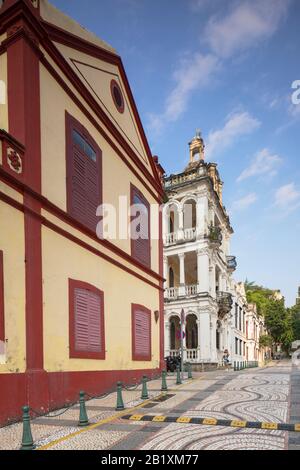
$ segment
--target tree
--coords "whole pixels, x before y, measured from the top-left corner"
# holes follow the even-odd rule
[[[300,304],[298,304],[288,309],[290,313],[292,326],[293,334],[293,341],[296,340],[300,340]]]
[[[272,337],[269,335],[261,335],[259,339],[259,344],[260,348],[263,348],[272,347],[273,341]]]

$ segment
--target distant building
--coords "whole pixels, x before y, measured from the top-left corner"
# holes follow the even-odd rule
[[[296,299],[296,305],[299,305],[300,303],[300,285],[298,288],[298,295]]]
[[[195,136],[189,144],[190,160],[183,172],[165,177],[164,186],[168,201],[165,205],[163,230],[164,238],[164,277],[166,281],[164,298],[165,336],[165,355],[177,355],[180,351],[180,321],[182,308],[184,309],[185,319],[183,327],[184,333],[184,359],[193,363],[195,367],[204,364],[210,367],[221,364],[225,349],[231,350],[230,315],[232,305],[231,276],[236,267],[236,258],[230,254],[230,238],[233,232],[228,215],[222,201],[222,182],[215,163],[205,162],[204,145],[200,132],[196,132]]]

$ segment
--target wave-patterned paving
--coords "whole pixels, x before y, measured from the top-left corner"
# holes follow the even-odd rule
[[[279,422],[287,422],[288,416],[288,407],[290,372],[290,368],[277,366],[266,370],[259,370],[255,373],[247,371],[236,376],[231,380],[221,385],[218,390],[212,391],[210,395],[197,402],[193,401],[193,409],[185,411],[184,416],[195,417],[210,417],[220,419],[239,419],[248,421]],[[283,431],[236,428],[217,426],[208,426],[173,423],[164,427],[144,444],[142,449],[173,450],[228,450],[232,449],[239,450],[252,450],[256,449],[269,450],[284,450],[287,442],[287,432]],[[176,407],[171,413],[176,415]]]

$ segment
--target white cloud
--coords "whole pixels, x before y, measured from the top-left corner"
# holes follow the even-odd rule
[[[295,186],[294,182],[281,186],[275,193],[275,205],[280,209],[290,212],[294,210],[300,206],[300,192]]]
[[[149,129],[157,133],[161,132],[165,124],[176,121],[185,111],[191,95],[197,90],[201,89],[212,81],[226,60],[236,53],[240,52],[250,47],[257,45],[260,41],[269,37],[275,32],[287,10],[290,0],[238,0],[234,2],[229,2],[229,12],[223,17],[213,15],[200,35],[209,46],[210,51],[204,54],[199,51],[194,52],[180,61],[176,68],[174,75],[175,84],[169,93],[162,112],[149,115]],[[195,0],[190,4],[196,9],[200,9],[209,4],[208,0]]]
[[[150,128],[156,132],[160,132],[166,122],[171,122],[176,121],[185,110],[190,96],[193,91],[207,86],[210,82],[213,75],[217,70],[219,66],[218,59],[214,56],[209,54],[205,55],[198,53],[188,57],[186,57],[181,60],[173,75],[175,85],[166,100],[163,113],[159,115],[153,114],[149,116],[150,124]]]
[[[206,27],[204,32],[204,36],[212,51],[219,57],[228,58],[237,52],[248,48],[257,45],[259,41],[267,38],[274,34],[286,12],[289,4],[289,0],[257,0],[239,2],[232,7],[228,15],[224,17],[215,16],[211,18]]]
[[[225,124],[223,128],[210,132],[208,136],[206,148],[206,155],[208,158],[212,157],[216,154],[233,144],[235,140],[244,135],[248,134],[252,132],[260,126],[260,122],[252,116],[247,112],[238,112],[228,116]]]
[[[277,171],[277,167],[283,160],[276,154],[271,154],[267,148],[264,148],[255,155],[251,163],[240,175],[237,179],[238,183],[250,177],[258,175],[264,175],[268,174],[268,176],[273,176]]]
[[[255,203],[257,199],[257,197],[256,193],[249,193],[249,194],[237,200],[233,203],[231,208],[231,212],[235,211],[239,211],[243,210],[247,208],[251,205]]]

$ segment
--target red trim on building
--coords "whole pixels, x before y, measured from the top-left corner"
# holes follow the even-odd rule
[[[108,240],[100,239],[95,235],[93,231],[77,221],[65,212],[45,198],[17,180],[6,172],[0,167],[0,178],[17,190],[22,193],[27,193],[41,203],[42,207],[64,222],[69,224],[76,229],[88,236],[114,253],[146,273],[147,274],[157,280],[161,280],[160,275],[136,260],[130,255],[119,248]],[[111,259],[108,256],[107,259]]]
[[[121,114],[124,113],[125,106],[124,102],[124,98],[120,87],[118,83],[114,80],[115,79],[111,80],[110,86],[112,98],[117,109]],[[116,91],[118,95],[119,93],[119,98],[121,101],[121,103],[118,103],[118,100],[116,96]]]
[[[68,46],[104,61],[112,63],[118,66],[126,91],[140,133],[153,173],[153,177],[160,186],[160,181],[155,168],[155,165],[152,159],[152,154],[145,134],[137,108],[129,83],[122,61],[119,55],[93,44],[84,39],[74,35],[56,26],[44,21],[42,21],[43,26],[45,27],[51,39],[56,42]]]
[[[0,251],[0,341],[5,341],[5,325],[4,306],[4,276],[3,255],[3,251]]]
[[[24,205],[16,201],[0,191],[0,200],[4,201],[13,207],[23,212],[27,211],[31,213],[35,217],[41,221],[41,223],[55,232],[68,239],[89,251],[104,259],[110,263],[116,266],[141,280],[146,283],[157,289],[160,289],[158,285],[155,284],[151,281],[129,268],[123,265],[119,262],[100,251],[95,248],[87,243],[76,237],[65,230],[46,219],[46,218],[35,212],[29,208],[25,208]]]
[[[137,304],[132,304],[132,313],[131,311],[132,319],[132,360],[137,361],[151,361],[152,357],[152,333],[151,310],[150,310],[144,306]],[[149,334],[148,339],[148,354],[137,353],[137,348],[136,327],[136,313],[141,312],[148,316],[148,330]]]
[[[8,85],[8,105],[9,133],[25,146],[25,154],[26,166],[24,176],[25,183],[35,191],[41,193],[41,163],[40,106],[39,59],[28,42],[21,35],[7,46]],[[24,215],[25,237],[25,262],[26,284],[26,359],[27,369],[43,369],[43,312],[42,287],[41,222],[25,209]],[[24,198],[24,205],[40,214],[41,206],[36,199],[25,193]],[[16,30],[24,28],[24,24],[19,21],[15,25]]]
[[[92,285],[78,280],[69,279],[69,336],[70,358],[97,359],[105,359],[105,329],[104,306],[104,293]],[[101,350],[98,352],[84,351],[80,351],[76,349],[76,341],[75,324],[76,320],[75,315],[75,289],[83,289],[92,292],[97,295],[100,299],[100,332],[99,332],[101,340],[100,342],[101,346]]]
[[[130,204],[132,208],[134,201],[135,196],[137,196],[145,206],[147,210],[148,219],[148,223],[147,232],[148,239],[133,239],[131,235],[131,255],[136,261],[149,268],[151,268],[151,222],[150,205],[149,203],[141,191],[131,183],[130,186]],[[131,222],[135,220],[136,216],[131,216]],[[142,227],[139,231],[142,232]],[[140,253],[142,250],[142,255]]]
[[[79,390],[85,390],[89,395],[94,396],[111,391],[115,391],[117,382],[121,381],[125,384],[131,384],[139,380],[145,375],[150,378],[158,373],[159,369],[150,368],[151,369],[93,371],[44,372],[47,386],[42,391],[43,393],[38,406],[36,406],[36,401],[31,400],[32,394],[28,394],[28,385],[32,382],[33,378],[27,373],[1,373],[0,401],[0,425],[6,425],[17,420],[21,420],[22,414],[22,406],[26,404],[41,412],[45,413],[49,410],[54,410],[79,400]],[[41,391],[40,387],[37,391]],[[9,401],[6,397],[10,397]]]

